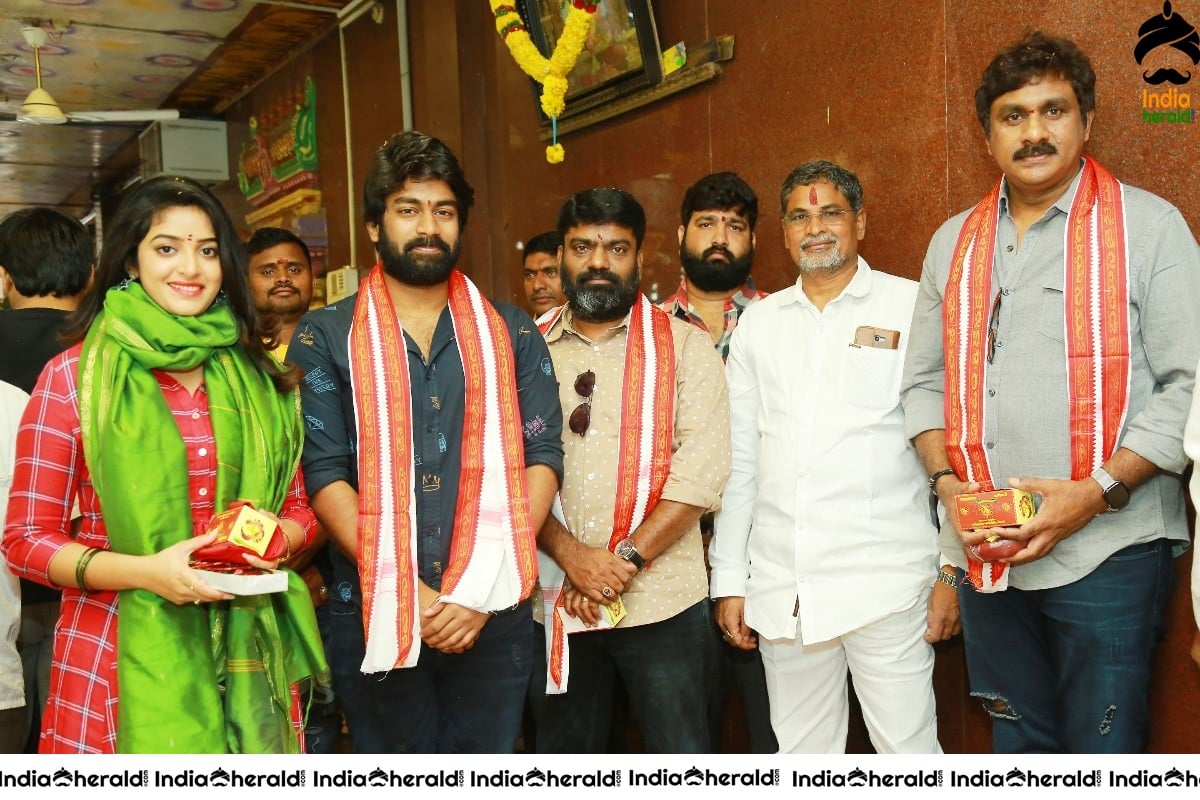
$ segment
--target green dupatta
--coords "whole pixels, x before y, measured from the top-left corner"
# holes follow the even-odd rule
[[[194,535],[185,445],[152,370],[184,371],[202,365],[218,459],[214,505],[218,511],[239,498],[279,514],[298,463],[303,439],[297,392],[281,395],[238,343],[237,323],[228,305],[219,301],[198,317],[169,315],[135,282],[126,289],[109,289],[104,307],[87,334],[79,361],[79,406],[85,460],[98,496],[112,551],[136,555],[150,555]],[[117,751],[125,753],[298,753],[300,745],[290,717],[290,685],[309,676],[327,683],[328,673],[308,592],[300,577],[290,572],[287,593],[239,597],[227,602],[178,606],[144,589],[121,591],[118,608],[117,676],[119,697]]]

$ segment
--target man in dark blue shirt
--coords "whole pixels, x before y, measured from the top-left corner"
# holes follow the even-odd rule
[[[528,314],[512,306],[489,303],[455,267],[473,193],[452,153],[438,140],[410,130],[394,136],[377,151],[364,190],[367,229],[381,259],[356,296],[303,317],[289,347],[289,358],[306,372],[301,394],[307,432],[302,464],[313,508],[333,540],[334,581],[330,599],[335,624],[329,656],[337,695],[342,699],[355,752],[510,752],[519,730],[532,646],[529,594],[534,568],[533,534],[540,527],[562,476],[561,408],[547,347]]]

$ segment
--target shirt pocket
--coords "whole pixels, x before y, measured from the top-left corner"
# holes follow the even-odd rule
[[[1038,330],[1040,334],[1056,342],[1065,342],[1065,315],[1064,292],[1062,283],[1058,281],[1057,285],[1043,285],[1041,292],[1041,303],[1038,319]]]
[[[840,381],[840,393],[847,403],[856,407],[879,410],[891,409],[897,405],[903,365],[902,350],[849,346],[847,355],[843,360]]]

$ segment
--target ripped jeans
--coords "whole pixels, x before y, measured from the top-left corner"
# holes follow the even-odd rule
[[[981,594],[960,583],[959,598],[971,691],[992,717],[993,751],[999,753],[1141,753],[1148,738],[1148,686],[1153,648],[1161,636],[1163,613],[1173,585],[1171,542],[1162,539],[1126,547],[1111,556],[1086,577],[1064,586],[1040,590],[1018,590]]]

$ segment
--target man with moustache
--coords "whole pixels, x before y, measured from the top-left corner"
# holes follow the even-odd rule
[[[566,301],[562,290],[559,265],[559,253],[563,241],[557,231],[547,231],[534,236],[525,243],[523,259],[523,274],[524,290],[529,307],[535,319],[551,309],[563,305]]]
[[[253,302],[260,316],[272,316],[280,322],[276,337],[277,345],[272,354],[281,361],[285,360],[289,343],[302,315],[308,311],[313,291],[313,277],[310,252],[306,244],[295,234],[285,229],[265,226],[254,231],[246,245],[248,260],[248,281]]]
[[[904,434],[899,385],[917,283],[871,269],[856,250],[867,229],[860,182],[852,172],[825,160],[798,165],[785,180],[780,196],[784,242],[800,272],[797,284],[757,302],[745,311],[732,338],[727,370],[732,422],[733,467],[710,552],[717,621],[727,641],[739,648],[760,647],[766,673],[772,723],[782,753],[844,753],[848,726],[847,668],[851,675],[873,746],[879,753],[938,753],[931,643],[956,633],[955,591],[938,579],[937,538],[925,507],[925,480],[917,456]]]
[[[367,231],[381,259],[353,297],[302,317],[288,355],[306,374],[300,391],[307,428],[302,464],[313,509],[331,537],[334,579],[329,603],[335,621],[328,658],[356,752],[511,752],[519,731],[531,655],[530,595],[536,574],[536,535],[560,482],[562,470],[561,415],[549,352],[528,314],[514,307],[489,302],[456,267],[473,192],[452,152],[439,140],[413,130],[393,135],[375,154],[363,189]]]
[[[754,252],[758,202],[755,191],[733,171],[706,175],[686,190],[681,206],[681,223],[678,234],[683,277],[677,293],[661,305],[662,310],[709,333],[723,360],[727,358],[730,339],[745,308],[767,294],[757,290],[750,275]],[[735,682],[743,704],[745,727],[752,753],[774,753],[779,748],[770,725],[768,698],[761,659],[757,649],[744,650],[728,646],[714,637],[714,676],[709,708],[709,721],[714,751],[719,749],[725,705]],[[706,551],[714,531],[712,513],[701,517],[701,529]]]
[[[721,363],[706,333],[655,308],[639,290],[646,215],[635,197],[620,189],[590,189],[570,197],[559,212],[558,229],[563,236],[562,277],[568,304],[541,322],[558,375],[562,408],[570,410],[560,516],[548,517],[537,538],[543,554],[541,580],[547,603],[549,669],[545,715],[537,741],[539,752],[601,753],[609,735],[612,687],[619,680],[641,725],[646,752],[696,753],[710,750],[706,710],[711,635],[699,519],[704,511],[715,509],[729,470],[728,406]],[[616,626],[565,634],[564,623],[570,617],[592,627],[601,621],[601,605],[614,607],[620,599],[626,613]]]
[[[1033,32],[999,53],[985,70],[974,100],[989,152],[1004,176],[979,205],[950,219],[934,234],[925,259],[904,378],[906,424],[936,493],[947,509],[962,492],[1018,487],[1041,498],[1036,517],[1020,527],[964,532],[952,513],[942,552],[967,580],[958,587],[971,690],[992,718],[993,746],[997,752],[1112,753],[1141,751],[1149,732],[1148,688],[1151,659],[1173,578],[1172,555],[1187,546],[1188,534],[1180,475],[1187,463],[1182,441],[1200,347],[1200,251],[1179,211],[1155,195],[1123,184],[1084,151],[1094,121],[1095,75],[1085,54],[1072,41]],[[989,533],[1002,537],[1016,553],[998,562],[983,562],[977,548]]]
[[[306,243],[291,231],[276,227],[264,227],[255,230],[246,244],[249,288],[256,311],[262,317],[277,320],[278,327],[271,354],[281,362],[286,359],[289,343],[301,317],[308,311],[313,291],[313,277],[310,252]],[[323,643],[329,639],[330,614],[327,607],[329,578],[328,537],[324,529],[318,526],[313,545],[288,559],[284,565],[299,573],[309,589]],[[341,728],[341,716],[330,688],[315,686],[313,691],[305,728],[305,745],[308,753],[323,754],[332,752]]]

